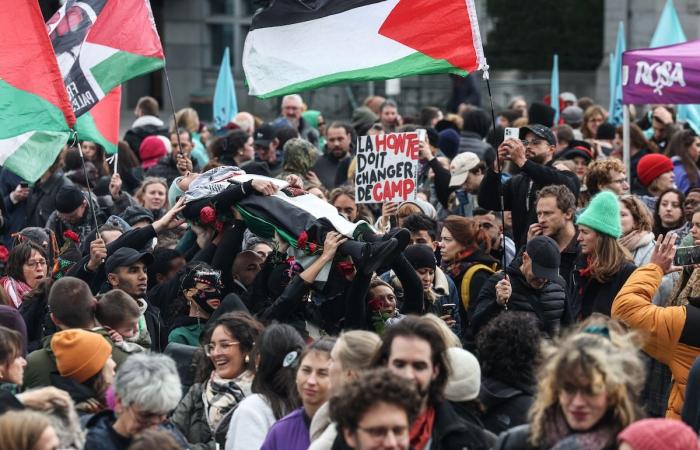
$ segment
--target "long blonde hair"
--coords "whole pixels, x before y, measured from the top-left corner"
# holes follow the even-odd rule
[[[593,315],[570,334],[554,342],[544,342],[542,363],[538,375],[539,383],[536,398],[530,410],[531,443],[537,446],[549,447],[555,443],[544,441],[557,429],[556,417],[562,414],[559,402],[559,394],[567,382],[579,383],[582,378],[594,383],[602,383],[606,390],[608,410],[604,418],[614,437],[627,426],[641,417],[642,412],[637,402],[638,396],[644,382],[645,373],[643,364],[639,356],[640,341],[637,334],[625,332],[623,327],[616,321],[601,315]]]
[[[597,240],[590,267],[592,277],[599,282],[604,283],[610,281],[622,268],[626,264],[632,262],[632,257],[629,251],[619,243],[617,239],[602,233],[597,233]]]
[[[10,411],[0,416],[0,435],[3,441],[2,450],[33,450],[44,432],[51,424],[47,416],[38,412],[26,410],[22,411]]]
[[[169,208],[168,199],[168,195],[169,187],[167,183],[166,179],[159,177],[145,177],[141,184],[135,193],[134,197],[141,206],[144,206],[143,197],[146,191],[147,187],[153,184],[161,184],[165,189],[166,194],[165,199],[165,203],[163,208],[167,210]]]
[[[335,345],[339,362],[344,370],[362,371],[369,368],[373,357],[381,344],[381,339],[376,333],[360,330],[353,330],[351,331],[343,332],[338,338]]]

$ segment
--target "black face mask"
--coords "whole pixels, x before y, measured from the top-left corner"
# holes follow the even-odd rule
[[[221,300],[221,293],[218,289],[210,292],[199,290],[195,295],[194,299],[198,306],[208,314],[212,314],[216,310],[212,306],[207,303],[208,300],[216,299]]]

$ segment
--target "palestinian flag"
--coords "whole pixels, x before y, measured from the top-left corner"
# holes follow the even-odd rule
[[[271,6],[262,10],[253,17],[251,29],[246,38],[243,56],[243,65],[251,94],[264,98],[302,91],[342,82],[389,79],[422,74],[451,73],[463,75],[486,67],[473,0],[331,0],[315,3],[302,0],[292,1],[273,1]]]
[[[110,92],[89,111],[78,118],[76,123],[75,130],[80,141],[91,141],[101,145],[109,155],[117,152],[117,146],[119,138],[120,111],[121,101],[121,85]]]
[[[38,179],[54,162],[68,139],[75,119],[50,42],[37,1],[17,0],[4,0],[0,17],[0,125],[0,164],[31,183]]]
[[[48,30],[75,115],[80,116],[98,103],[107,93],[128,80],[164,67],[164,55],[148,0],[93,0],[89,1],[69,0],[47,23]]]

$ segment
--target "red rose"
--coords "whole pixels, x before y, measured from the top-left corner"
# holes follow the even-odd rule
[[[317,244],[313,242],[309,243],[309,250],[311,254],[315,253],[317,248]]]
[[[305,231],[300,234],[300,235],[297,240],[297,247],[300,249],[304,249],[308,240],[308,235],[306,231]]]
[[[71,230],[68,230],[63,233],[63,237],[71,240],[77,244],[79,243],[79,237],[75,232]]]
[[[202,224],[207,225],[214,223],[216,220],[216,213],[214,209],[210,206],[206,206],[200,210],[199,219]]]
[[[221,232],[224,228],[224,223],[218,220],[215,221],[214,227],[217,232]]]
[[[9,253],[8,249],[3,245],[0,245],[0,261],[3,262],[7,262],[7,261],[9,257]]]

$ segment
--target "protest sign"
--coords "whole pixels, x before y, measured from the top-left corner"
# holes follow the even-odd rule
[[[424,138],[426,130],[418,130],[414,132],[383,134],[368,136],[362,136],[358,138],[355,182],[356,188],[356,203],[364,203],[403,202],[409,200],[415,200],[416,196],[417,177],[420,143]]]

